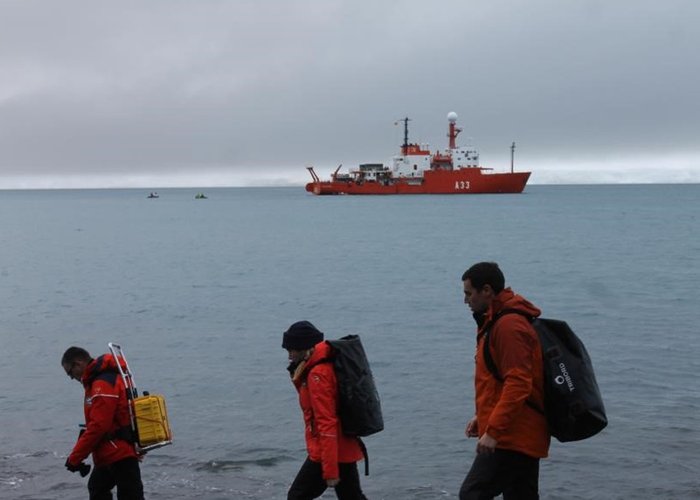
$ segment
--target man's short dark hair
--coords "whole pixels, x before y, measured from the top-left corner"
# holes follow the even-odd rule
[[[505,287],[505,278],[497,263],[493,262],[480,262],[473,265],[465,271],[462,277],[462,281],[470,280],[471,286],[478,290],[482,290],[484,286],[488,284],[496,294],[500,293]]]
[[[92,358],[89,353],[84,348],[72,346],[67,349],[63,355],[61,362],[62,365],[68,364],[72,363],[76,361],[90,361]]]

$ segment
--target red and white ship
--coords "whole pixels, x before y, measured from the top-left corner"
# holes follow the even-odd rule
[[[451,111],[447,116],[449,124],[449,147],[445,150],[432,153],[427,146],[408,142],[408,118],[404,118],[404,142],[399,155],[392,157],[390,167],[380,163],[361,164],[357,170],[352,170],[348,173],[339,173],[340,165],[333,173],[330,180],[321,181],[312,167],[307,167],[313,179],[306,187],[306,191],[318,195],[347,194],[352,195],[411,194],[468,194],[491,193],[522,193],[532,172],[514,172],[512,160],[515,143],[511,146],[511,172],[498,173],[479,165],[479,155],[474,147],[460,147],[456,145],[456,137],[462,130],[456,126],[457,114]]]

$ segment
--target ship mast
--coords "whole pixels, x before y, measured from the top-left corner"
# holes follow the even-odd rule
[[[511,146],[511,173],[515,172],[514,171],[514,151],[516,147],[516,145],[514,141]]]
[[[410,118],[406,117],[400,120],[398,120],[404,122],[404,142],[402,146],[402,153],[404,156],[407,155],[409,143],[408,142],[408,121],[410,121]]]

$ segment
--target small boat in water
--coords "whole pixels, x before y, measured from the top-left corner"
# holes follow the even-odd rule
[[[150,192],[147,198],[152,199],[159,198],[159,196],[157,192]]]
[[[195,195],[195,199],[207,199],[207,196],[200,192]]]
[[[462,130],[456,126],[457,114],[451,111],[447,116],[449,127],[448,131],[449,145],[446,150],[432,153],[427,146],[408,142],[408,117],[401,120],[404,124],[404,141],[400,153],[392,158],[389,166],[379,163],[361,164],[357,170],[352,170],[348,173],[340,173],[340,165],[333,173],[330,180],[321,180],[312,167],[307,167],[313,180],[304,187],[308,192],[318,195],[346,194],[351,195],[412,194],[467,194],[490,193],[522,193],[532,172],[513,172],[513,158],[515,143],[511,145],[511,171],[499,173],[479,165],[479,154],[474,147],[460,147],[456,145],[456,137]]]

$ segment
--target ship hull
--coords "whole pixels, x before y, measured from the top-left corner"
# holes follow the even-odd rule
[[[383,182],[373,181],[336,180],[311,182],[306,185],[306,191],[318,195],[335,195],[339,194],[354,195],[426,194],[483,194],[522,193],[530,176],[531,172],[497,173],[484,173],[484,169],[477,167],[452,170],[432,170],[424,172],[423,178],[401,178]]]

